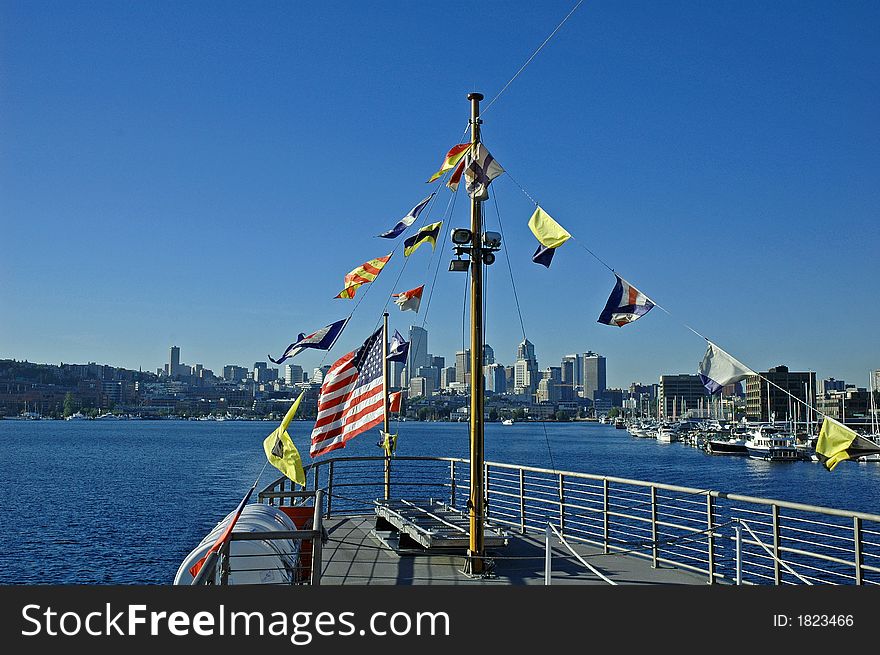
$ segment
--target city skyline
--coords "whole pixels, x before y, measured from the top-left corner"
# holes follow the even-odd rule
[[[461,348],[463,274],[445,271],[452,254],[448,239],[405,258],[397,251],[381,276],[350,300],[334,300],[346,271],[392,249],[380,235],[434,188],[424,183],[467,124],[469,90],[485,93],[483,140],[507,173],[493,180],[484,213],[488,229],[504,232],[503,250],[487,272],[487,340],[505,365],[524,336],[535,344],[541,368],[590,349],[608,358],[608,387],[655,382],[660,374],[694,373],[705,349],[702,333],[755,371],[783,365],[862,385],[880,364],[880,346],[870,327],[880,322],[880,307],[863,299],[877,279],[880,146],[875,120],[880,104],[875,84],[880,48],[871,28],[880,21],[878,5],[810,3],[797,9],[760,3],[583,6],[508,88],[505,84],[571,7],[569,2],[506,3],[503,11],[473,17],[470,3],[449,2],[439,16],[431,6],[246,6],[67,4],[36,1],[0,7],[0,90],[6,100],[0,134],[0,215],[5,241],[0,266],[0,357],[46,363],[95,361],[152,372],[166,362],[168,346],[179,345],[183,359],[219,371],[227,364],[251,366],[296,338],[356,312],[330,356],[306,352],[295,359],[307,372],[360,345],[388,307],[393,330],[423,325],[432,336],[428,351],[452,361]],[[604,262],[659,304],[647,315],[622,329],[596,323],[614,281]],[[548,270],[531,262],[536,242],[526,225],[534,198],[576,238],[560,248]],[[442,186],[424,218],[451,228],[467,225],[467,204]],[[465,51],[448,47],[466,20],[479,34],[488,59],[476,67]],[[419,314],[398,312],[390,294],[426,284]],[[512,292],[509,269],[515,280],[523,325]]]

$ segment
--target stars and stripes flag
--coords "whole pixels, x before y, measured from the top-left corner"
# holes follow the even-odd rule
[[[609,325],[614,325],[621,327],[638,319],[647,313],[654,307],[654,303],[645,295],[615,273],[616,284],[597,322]]]
[[[373,281],[379,274],[385,265],[394,253],[390,253],[386,256],[370,260],[348,273],[344,278],[344,288],[335,298],[351,299],[355,297],[356,290],[362,285]]]
[[[382,328],[370,336],[358,350],[348,353],[333,364],[324,378],[319,394],[317,419],[311,435],[310,454],[313,458],[344,446],[348,440],[382,422],[384,418],[384,387],[382,353]]]

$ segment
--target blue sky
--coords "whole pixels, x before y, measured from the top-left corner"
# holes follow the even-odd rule
[[[226,363],[251,364],[281,352],[299,331],[309,332],[349,314],[355,301],[335,300],[346,272],[394,245],[373,236],[389,228],[431,189],[425,182],[467,126],[469,90],[481,91],[490,102],[575,2],[494,2],[474,3],[348,2],[35,2],[0,4],[0,356],[50,363],[93,361],[153,371],[166,361],[169,345],[180,345],[182,360],[218,370]],[[879,231],[880,4],[853,2],[586,2],[484,115],[483,142],[512,177],[577,238],[560,248],[549,271],[529,261],[536,244],[526,225],[534,205],[506,175],[494,180],[486,210],[489,229],[497,229],[496,199],[528,334],[542,367],[559,364],[561,356],[590,349],[608,356],[609,385],[656,381],[661,373],[695,372],[706,345],[683,325],[690,325],[757,370],[783,363],[866,386],[869,369],[880,368]],[[430,283],[439,256],[441,265],[427,317],[390,309],[393,329],[426,322],[430,351],[451,358],[462,345],[462,275],[448,272],[449,242],[443,252],[420,248],[401,274],[401,249],[371,287],[328,361],[358,344],[374,326],[391,293]],[[505,259],[489,268],[487,339],[501,362],[511,364],[521,334]],[[664,307],[621,329],[595,323],[615,280],[580,244],[590,249]],[[442,187],[426,220],[443,220],[450,192]],[[467,203],[461,189],[449,224],[467,225]],[[309,370],[322,358],[308,353],[295,359]]]

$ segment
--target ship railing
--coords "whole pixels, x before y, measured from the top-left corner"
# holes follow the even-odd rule
[[[299,512],[298,519],[309,519],[301,522],[303,527],[295,530],[282,530],[239,532],[232,530],[223,536],[216,549],[208,554],[191,584],[195,586],[214,584],[227,585],[236,577],[241,576],[250,581],[265,584],[289,585],[294,584],[320,586],[321,580],[323,543],[328,539],[323,523],[325,513],[323,507],[325,492],[321,488],[307,491],[287,491],[282,495],[297,506],[311,511]],[[270,544],[271,551],[256,552],[234,552],[233,542],[258,541]],[[259,494],[259,502],[268,502],[277,497],[275,492],[265,490]]]
[[[633,479],[491,462],[483,467],[486,521],[522,534],[541,535],[551,523],[568,542],[595,548],[599,554],[624,555],[650,560],[652,567],[674,567],[705,575],[706,582],[750,585],[831,584],[880,585],[880,515]],[[332,457],[307,466],[307,488],[326,491],[324,517],[369,514],[381,498],[433,499],[466,513],[471,469],[467,459],[442,457],[393,457],[387,460],[389,475],[385,484],[386,457]],[[260,497],[274,504],[297,504],[295,485],[284,477],[267,486]]]

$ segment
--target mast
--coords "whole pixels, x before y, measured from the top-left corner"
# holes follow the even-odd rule
[[[384,439],[388,439],[390,427],[389,416],[389,366],[387,358],[389,353],[388,332],[388,319],[389,315],[386,311],[383,315],[383,332],[382,336],[383,354],[383,408],[384,420],[383,425]],[[384,496],[385,500],[390,500],[390,453],[386,447],[384,462]]]
[[[471,274],[470,295],[471,334],[470,344],[471,348],[470,364],[471,376],[470,431],[470,494],[468,503],[470,536],[467,569],[472,574],[482,574],[485,568],[484,555],[484,386],[482,371],[484,334],[482,310],[483,302],[482,201],[471,197]],[[470,93],[467,97],[471,102],[471,143],[474,148],[480,141],[479,103],[485,97],[479,93]]]

